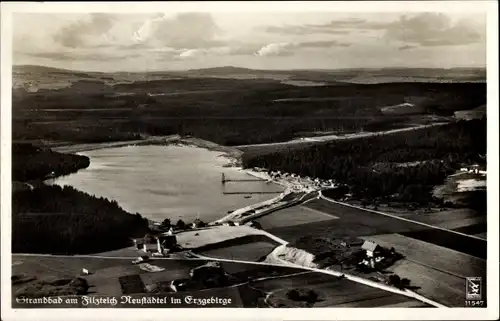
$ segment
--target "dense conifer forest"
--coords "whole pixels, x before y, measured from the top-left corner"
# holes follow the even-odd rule
[[[67,175],[89,166],[90,162],[89,158],[85,156],[59,153],[46,148],[38,147],[25,143],[14,143],[12,146],[12,181],[23,181],[38,180],[46,178],[50,176],[54,177]]]
[[[188,78],[182,79],[139,81],[111,86],[98,82],[90,84],[83,81],[75,82],[72,87],[33,92],[17,89],[13,91],[13,138],[20,140],[42,139],[56,141],[88,143],[138,139],[143,135],[168,135],[172,134],[191,135],[223,145],[238,145],[277,142],[289,140],[307,133],[322,131],[345,132],[374,129],[381,130],[391,129],[396,123],[405,128],[411,122],[407,117],[382,115],[381,108],[409,101],[421,106],[422,114],[452,116],[455,111],[475,108],[486,103],[486,83],[399,83],[365,84],[336,83],[318,87],[299,87],[281,84],[276,81],[257,79],[240,79]]]
[[[462,121],[441,126],[382,136],[332,142],[314,145],[301,149],[283,149],[273,153],[265,154],[246,152],[243,156],[243,164],[245,168],[259,167],[326,179],[332,178],[349,185],[353,194],[368,199],[388,199],[425,204],[433,200],[430,192],[432,187],[443,182],[446,176],[452,173],[463,165],[484,161],[483,157],[486,153],[486,118],[481,120]]]
[[[13,194],[12,205],[12,251],[19,253],[83,254],[107,251],[132,245],[130,237],[137,236],[143,236],[148,230],[148,221],[138,214],[133,215],[126,212],[114,201],[110,201],[104,198],[97,198],[67,186],[42,186],[31,190],[21,191]]]
[[[12,153],[13,181],[37,181],[33,188],[27,188],[20,190],[13,190],[12,201],[12,252],[33,253],[71,254],[100,252],[131,245],[130,236],[143,236],[148,230],[148,221],[138,214],[132,215],[123,210],[116,202],[86,194],[71,187],[49,186],[41,182],[49,175],[54,176],[67,175],[80,169],[88,167],[90,162],[88,157],[84,156],[59,153],[46,148],[40,148],[27,144],[13,144]]]

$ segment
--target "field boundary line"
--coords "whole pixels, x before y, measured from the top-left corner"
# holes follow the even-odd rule
[[[443,270],[427,264],[411,259],[407,258],[404,258],[404,260],[429,268],[437,271],[440,272],[463,279],[466,279],[467,277],[457,274],[454,273],[449,271]]]
[[[471,238],[487,242],[487,240],[476,236],[470,235],[455,231],[440,227],[421,222],[412,220],[406,218],[400,217],[390,214],[374,210],[364,208],[353,205],[347,203],[336,201],[321,194],[321,198],[332,203],[338,204],[344,206],[353,208],[381,215],[408,222],[424,226],[431,228],[440,230]]]
[[[321,214],[325,216],[330,217],[332,219],[338,219],[340,218],[332,214],[326,213],[316,209],[305,206],[299,205],[300,207],[312,212],[319,214]]]

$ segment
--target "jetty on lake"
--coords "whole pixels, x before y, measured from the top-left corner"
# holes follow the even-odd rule
[[[258,178],[233,179],[227,178],[225,174],[223,172],[221,175],[221,181],[222,185],[224,185],[228,182],[236,182],[234,183],[241,182],[268,182],[270,181],[264,179]],[[281,191],[241,191],[229,192],[223,191],[224,196],[225,195],[238,194],[242,195],[257,194],[279,194],[283,192]]]
[[[239,179],[230,179],[226,178],[225,174],[223,172],[221,175],[221,180],[222,184],[224,184],[228,182],[265,182],[266,180],[258,178]]]

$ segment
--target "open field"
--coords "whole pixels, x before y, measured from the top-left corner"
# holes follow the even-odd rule
[[[248,235],[242,237],[231,239],[217,243],[205,245],[196,249],[195,252],[208,257],[231,259],[247,261],[258,261],[272,251],[279,243],[264,235]]]
[[[184,231],[180,233],[176,234],[178,244],[183,248],[188,249],[194,249],[211,244],[214,244],[250,235],[264,235],[262,231],[243,225],[241,226],[220,226]]]
[[[295,307],[302,306],[286,298],[286,291],[299,288],[306,289],[311,289],[317,292],[320,301],[315,303],[313,307],[336,307],[345,304],[355,307],[364,307],[375,306],[380,307],[396,303],[407,302],[415,303],[413,299],[360,284],[344,279],[339,279],[333,276],[314,273],[305,274],[273,280],[269,280],[252,283],[252,287],[256,288],[271,294],[269,298],[268,302],[275,307]],[[286,306],[279,306],[283,304]],[[420,304],[423,303],[416,301]]]
[[[123,295],[119,280],[120,277],[138,275],[145,286],[162,282],[167,283],[175,279],[188,278],[190,269],[208,262],[203,260],[153,259],[149,264],[166,269],[160,272],[148,272],[141,269],[139,265],[135,265],[131,263],[132,258],[118,259],[65,257],[33,256],[13,255],[12,275],[36,276],[36,280],[31,280],[26,283],[13,285],[13,296],[20,292],[28,285],[38,281],[52,281],[67,278],[81,277],[87,280],[90,286],[90,295]],[[286,267],[277,267],[226,262],[220,262],[224,271],[242,282],[252,279],[264,277],[276,276],[300,272],[302,270]],[[81,268],[87,268],[91,273],[90,275],[80,276]]]
[[[396,264],[388,268],[388,271],[392,271],[402,278],[407,278],[411,281],[411,285],[417,287],[416,292],[426,297],[450,307],[464,307],[465,295],[465,279],[435,270],[431,268],[403,259],[403,260],[396,262]]]
[[[315,200],[305,205],[314,209],[327,212],[339,217],[339,220],[335,220],[317,223],[312,223],[278,229],[272,229],[268,231],[280,237],[286,239],[295,234],[298,235],[304,234],[329,235],[336,236],[338,233],[341,236],[368,236],[372,235],[398,233],[405,236],[442,246],[457,251],[484,259],[486,258],[486,242],[478,239],[470,238],[449,232],[430,228],[421,225],[374,213],[333,203],[325,200]]]
[[[269,229],[303,224],[315,222],[326,221],[330,220],[335,219],[335,216],[326,213],[320,212],[310,208],[303,206],[298,205],[284,209],[278,211],[261,217],[255,221],[259,222],[264,229]]]
[[[396,251],[404,255],[408,259],[433,268],[448,274],[459,276],[463,278],[470,276],[479,276],[486,277],[486,261],[472,256],[426,242],[396,234],[389,234],[385,235],[376,235],[362,238],[372,240],[384,247],[394,247]]]
[[[405,215],[406,218],[441,227],[448,229],[454,229],[468,226],[480,223],[486,223],[486,216],[473,210],[467,209],[453,209],[434,213],[422,213]]]
[[[276,277],[278,278],[252,282],[247,285],[243,284],[236,287],[226,287],[196,291],[181,292],[177,294],[169,293],[168,296],[180,297],[188,293],[193,296],[200,297],[209,297],[216,294],[224,298],[232,298],[234,306],[255,307],[262,306],[262,299],[268,294],[295,288],[313,288],[319,295],[321,301],[314,306],[350,306],[357,307],[380,306],[424,306],[411,299],[342,279],[327,275],[310,272],[304,272],[295,268],[254,265],[239,263],[221,262],[223,269],[242,283],[250,279]],[[163,272],[148,273],[124,259],[99,259],[101,263],[101,269],[95,269],[91,275],[85,277],[91,287],[89,291],[94,296],[110,295],[119,296],[123,294],[118,277],[128,276],[139,279],[145,288],[159,283],[168,284],[172,279],[187,278],[190,269],[206,262],[202,260],[173,260],[163,259],[153,260],[151,264],[165,268]],[[13,274],[23,274],[28,275],[36,271],[40,273],[45,271],[45,275],[37,280],[52,280],[63,277],[75,277],[81,265],[81,259],[72,257],[60,258],[25,256],[18,255],[13,257],[13,262],[23,262],[13,266]],[[58,272],[53,270],[48,270],[48,264],[54,266],[56,262],[61,267]],[[22,286],[13,287],[14,295]],[[84,264],[87,268],[90,264]],[[234,295],[239,292],[239,296]]]
[[[378,207],[378,211],[379,211],[400,217],[447,229],[458,231],[467,234],[480,237],[485,239],[484,234],[486,230],[485,224],[487,220],[485,212],[467,208],[444,209],[438,208],[431,208],[430,212],[427,212],[423,209],[409,210],[405,208],[395,207],[390,207],[384,204],[380,204]],[[349,200],[347,203],[355,206],[362,207],[361,201]],[[483,225],[483,231],[477,231],[480,225]],[[373,209],[373,205],[366,208]],[[466,232],[470,228],[470,233]]]
[[[197,250],[196,252],[204,256],[218,258],[233,259],[237,260],[258,261],[263,257],[270,253],[276,246],[278,244],[268,242],[260,241],[256,241],[250,243],[220,247],[208,250]]]

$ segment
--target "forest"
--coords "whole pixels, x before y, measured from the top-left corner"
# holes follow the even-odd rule
[[[42,180],[49,176],[53,177],[67,175],[89,166],[90,162],[89,158],[85,156],[79,155],[58,153],[48,148],[37,147],[27,143],[12,143],[12,181],[19,181]]]
[[[289,140],[313,132],[348,132],[374,128],[378,130],[391,129],[395,123],[406,128],[410,122],[403,117],[398,120],[381,113],[380,108],[409,101],[421,104],[426,113],[451,116],[454,111],[474,108],[486,103],[486,83],[402,83],[366,84],[331,83],[327,86],[313,87],[299,87],[287,85],[271,80],[256,79],[250,80],[198,78],[141,81],[114,84],[110,86],[98,81],[90,82],[79,81],[67,88],[30,92],[20,89],[13,90],[13,138],[19,140],[43,139],[53,141],[88,143],[137,139],[144,135],[168,135],[172,134],[191,135],[223,145],[237,145],[265,143]]]
[[[259,167],[325,179],[334,179],[349,186],[354,195],[361,198],[371,200],[381,199],[426,204],[434,200],[430,192],[433,186],[442,183],[446,176],[452,173],[464,164],[485,163],[483,158],[486,154],[486,118],[479,120],[458,122],[445,125],[388,135],[331,142],[313,145],[300,149],[284,149],[266,154],[248,151],[243,154],[243,167],[248,168]]]
[[[116,202],[103,198],[97,198],[68,186],[63,187],[43,185],[32,190],[20,191],[13,194],[12,203],[12,253],[38,253],[61,254],[69,255],[101,252],[121,248],[132,245],[130,238],[142,236],[149,231],[148,226],[148,221],[139,214],[132,215],[123,210]]]

